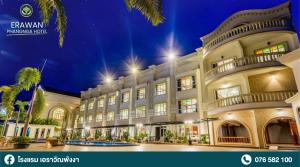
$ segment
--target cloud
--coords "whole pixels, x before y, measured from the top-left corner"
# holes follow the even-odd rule
[[[21,58],[16,55],[5,50],[0,50],[1,59],[2,58],[9,59],[10,60],[19,61],[20,59]]]

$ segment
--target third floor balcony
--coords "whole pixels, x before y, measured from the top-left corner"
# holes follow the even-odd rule
[[[214,80],[218,79],[227,75],[233,74],[234,73],[243,71],[251,69],[266,67],[281,66],[283,65],[278,61],[278,58],[285,54],[284,53],[284,52],[280,53],[273,53],[258,55],[248,56],[235,59],[229,62],[228,62],[216,67],[209,71],[205,73],[205,83],[208,84]]]

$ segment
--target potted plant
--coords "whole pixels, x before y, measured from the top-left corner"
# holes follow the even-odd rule
[[[30,144],[28,143],[32,140],[28,137],[27,136],[23,137],[25,136],[21,136],[13,138],[14,146],[15,149],[23,149],[28,148]]]

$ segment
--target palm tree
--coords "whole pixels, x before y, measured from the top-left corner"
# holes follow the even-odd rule
[[[24,128],[22,135],[23,136],[27,135],[26,134],[29,123],[30,117],[33,110],[33,102],[35,102],[36,97],[36,93],[38,89],[38,86],[37,86],[41,79],[41,73],[38,69],[34,68],[27,67],[22,69],[17,73],[17,79],[16,77],[17,84],[20,88],[25,90],[27,91],[31,90],[29,89],[34,86],[34,88],[32,98],[30,103],[29,106],[25,121]]]
[[[0,93],[2,93],[2,104],[6,111],[5,122],[4,120],[3,130],[0,135],[1,136],[3,136],[4,133],[9,119],[12,117],[14,110],[14,102],[18,93],[20,92],[20,88],[19,90],[18,86],[12,85],[10,86],[4,86],[0,87]]]
[[[163,22],[164,18],[162,12],[162,0],[125,0],[125,2],[129,10],[130,10],[133,8],[137,9],[155,26]]]
[[[26,101],[22,101],[18,100],[17,102],[16,100],[16,105],[18,106],[19,110],[17,116],[15,127],[14,134],[15,137],[16,135],[16,130],[18,126],[18,124],[20,117],[20,113],[25,111],[25,106],[26,106],[30,103]]]
[[[62,3],[62,0],[35,0],[39,7],[43,22],[47,25],[49,24],[49,21],[53,13],[56,12],[56,18],[57,30],[59,33],[59,43],[60,47],[62,47],[64,40],[64,34],[66,30],[67,24],[67,19],[65,10]],[[125,2],[129,10],[131,10],[134,8],[138,10],[155,26],[163,22],[164,18],[162,14],[162,0],[125,0]]]

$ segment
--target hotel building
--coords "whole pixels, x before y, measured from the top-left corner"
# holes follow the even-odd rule
[[[195,52],[160,65],[153,65],[142,71],[125,77],[121,77],[109,84],[102,84],[81,92],[81,101],[80,108],[74,116],[73,133],[79,133],[82,138],[88,137],[94,138],[96,133],[100,132],[104,136],[112,136],[112,138],[121,138],[125,130],[132,137],[141,134],[147,134],[148,139],[154,141],[162,141],[167,131],[171,131],[176,137],[188,137],[195,141],[201,140],[200,136],[207,135],[206,140],[211,145],[257,147],[267,147],[273,144],[280,145],[296,145],[300,143],[299,134],[299,114],[293,111],[291,104],[285,101],[297,94],[297,88],[292,69],[277,61],[282,56],[299,48],[298,38],[291,22],[290,3],[288,2],[269,9],[239,11],[228,18],[212,32],[201,38],[203,44],[202,48],[197,48]]]

